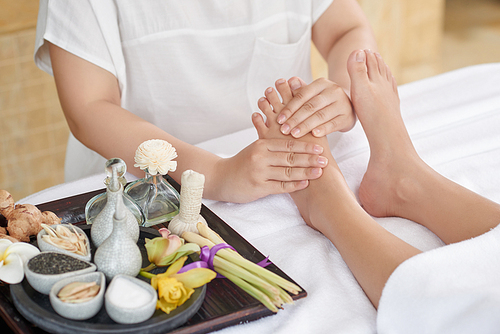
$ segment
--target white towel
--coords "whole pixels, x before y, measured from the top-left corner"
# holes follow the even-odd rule
[[[377,323],[378,333],[434,333],[438,334],[477,333],[499,333],[500,326],[500,226],[492,231],[470,240],[425,252],[406,261],[396,269],[386,285],[379,306]]]

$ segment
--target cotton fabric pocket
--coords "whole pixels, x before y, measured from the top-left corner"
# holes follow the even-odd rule
[[[267,22],[266,26],[256,30],[257,37],[255,43],[247,79],[247,93],[251,108],[255,109],[259,98],[263,96],[265,89],[270,86],[274,86],[275,81],[280,78],[288,79],[293,76],[298,76],[308,83],[312,80],[310,61],[311,35],[311,19],[307,16],[302,16],[292,13],[285,13],[272,17],[272,22]]]

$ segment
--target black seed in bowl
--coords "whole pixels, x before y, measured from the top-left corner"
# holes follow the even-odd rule
[[[51,275],[62,274],[68,272],[80,270],[90,267],[89,263],[67,255],[59,253],[41,253],[30,259],[28,263],[28,267],[32,272],[40,274]]]

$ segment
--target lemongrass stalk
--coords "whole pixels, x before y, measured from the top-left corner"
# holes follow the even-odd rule
[[[226,243],[222,237],[214,231],[207,225],[201,224],[203,223],[198,223],[197,226],[198,231],[200,235],[208,239],[214,243],[215,244]],[[235,255],[241,256],[240,254],[234,251],[233,251]]]
[[[276,295],[268,290],[265,289],[258,285],[253,284],[252,281],[248,281],[242,277],[237,274],[234,274],[231,270],[231,268],[223,268],[215,266],[214,269],[217,272],[223,275],[225,275],[222,273],[230,273],[234,276],[227,277],[226,275],[226,278],[230,279],[232,282],[235,278],[241,280],[245,282],[261,293],[263,293],[269,300],[272,304],[279,308],[283,308],[281,307],[284,302],[280,297],[278,291],[276,291]]]
[[[197,226],[198,232],[204,237],[216,244],[223,243],[227,243],[220,236],[220,235],[215,232],[206,225],[203,224],[199,222],[198,221]]]
[[[250,271],[271,283],[273,283],[294,294],[298,294],[301,288],[295,284],[268,270],[238,255],[235,255],[232,250],[222,249],[218,251],[217,255]]]
[[[187,231],[183,233],[181,237],[187,241],[187,242],[191,242],[197,244],[201,247],[200,248],[204,246],[209,246],[207,247],[212,248],[216,244],[204,237],[199,234]]]
[[[240,255],[230,249],[221,249],[217,252],[217,256],[219,256],[248,270],[258,275],[268,281],[273,283],[294,294],[298,294],[301,288],[295,284],[268,270],[244,258]],[[200,247],[207,246],[211,249],[215,244],[206,238],[198,234],[190,232],[183,232],[182,237],[187,241],[197,243]]]
[[[277,288],[269,283],[258,276],[233,263],[226,260],[218,256],[214,256],[214,269],[222,268],[223,270],[231,272],[234,275],[246,281],[255,286],[262,291],[266,293],[271,299],[275,299],[279,297],[279,292]]]
[[[240,278],[234,275],[229,272],[219,268],[221,274],[223,275],[234,283],[246,292],[251,296],[256,299],[260,302],[270,310],[275,313],[279,310],[277,308],[273,303],[269,298],[269,297],[259,290],[247,282]]]
[[[289,304],[293,304],[294,302],[291,296],[284,290],[280,287],[271,283],[278,291],[279,292],[279,296],[283,302],[284,303]]]
[[[284,301],[282,302],[288,304],[293,304],[294,302],[292,298],[286,291],[276,284],[271,282],[268,283],[270,284],[276,288],[278,290],[280,298]]]

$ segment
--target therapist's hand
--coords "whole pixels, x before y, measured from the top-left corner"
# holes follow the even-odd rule
[[[289,85],[292,90],[293,97],[286,105],[280,113],[277,119],[278,123],[282,124],[280,129],[283,134],[291,134],[294,138],[299,138],[310,132],[316,137],[320,137],[336,131],[345,132],[350,130],[354,125],[356,121],[356,117],[350,100],[343,88],[330,80],[324,78],[320,78],[308,85],[298,77],[294,77],[288,80]],[[280,80],[276,83],[278,86]]]
[[[217,180],[216,185],[218,194],[232,202],[243,203],[255,200],[271,194],[288,193],[306,188],[309,184],[308,180],[317,179],[322,175],[322,167],[326,167],[328,160],[320,155],[324,149],[320,146],[310,143],[293,140],[279,139],[258,139],[234,156],[230,158],[220,160],[215,167]]]

